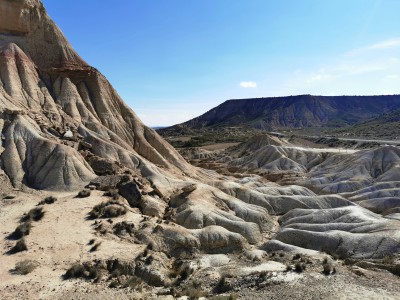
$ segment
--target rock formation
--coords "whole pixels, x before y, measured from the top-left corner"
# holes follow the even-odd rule
[[[199,280],[207,296],[240,288],[241,282],[274,283],[277,271],[284,282],[292,278],[290,262],[301,258],[299,253],[311,256],[298,262],[302,271],[304,262],[316,265],[323,252],[345,259],[383,259],[400,253],[399,205],[398,149],[391,147],[338,155],[301,149],[272,137],[258,137],[225,153],[188,151],[192,158],[211,159],[231,170],[227,176],[208,169],[197,168],[186,162],[180,154],[153,130],[145,126],[131,109],[125,104],[103,75],[84,61],[72,48],[60,30],[48,16],[40,0],[0,0],[0,185],[1,189],[0,216],[2,260],[0,271],[0,298],[41,298],[56,299],[85,298],[88,292],[93,292],[93,297],[104,298],[145,298],[162,295],[199,297]],[[338,99],[306,96],[284,100],[292,119],[280,120],[276,109],[269,114],[276,124],[291,126],[306,126],[327,122],[342,111],[340,107],[359,104],[367,99]],[[15,279],[23,262],[36,268],[30,276]],[[290,183],[272,179],[278,173],[291,173],[295,179]],[[400,104],[394,95],[379,103],[386,108]],[[231,124],[228,114],[219,116],[215,110],[213,116],[224,124]],[[268,107],[255,105],[251,110],[266,111],[275,100],[263,100]],[[316,113],[312,120],[297,118],[311,109]],[[353,116],[358,118],[375,113],[373,107]],[[241,110],[242,101],[230,101],[229,105]],[[210,123],[200,118],[192,124],[202,126]],[[67,281],[75,278],[84,279],[77,284]],[[124,287],[123,292],[107,288]],[[397,265],[389,270],[395,274]]]
[[[21,182],[35,188],[46,189],[68,189],[75,186],[80,182],[87,182],[95,176],[92,170],[79,152],[79,141],[93,146],[91,150],[95,155],[119,162],[130,168],[145,168],[145,160],[176,173],[193,173],[190,167],[170,145],[166,143],[151,129],[143,125],[137,116],[122,100],[103,75],[94,68],[86,64],[72,48],[60,30],[47,15],[42,3],[38,0],[4,1],[0,3],[1,16],[0,27],[0,127],[2,134],[2,155],[3,169],[15,187],[21,187]],[[74,133],[72,140],[64,134],[69,130]]]
[[[177,125],[159,130],[163,135],[176,135],[194,130],[208,130],[234,126],[237,127],[270,130],[282,128],[295,128],[329,126],[337,127],[352,124],[375,117],[383,113],[400,108],[400,95],[386,96],[326,96],[300,95],[298,96],[280,97],[228,100],[200,116],[193,119]]]

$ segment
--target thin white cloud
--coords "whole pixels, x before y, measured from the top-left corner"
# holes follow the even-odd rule
[[[317,74],[315,75],[314,75],[306,81],[308,82],[306,83],[312,83],[318,81],[320,81],[331,78],[332,76],[328,74]]]
[[[296,69],[293,73],[294,75],[298,75],[302,73],[302,69]]]
[[[333,71],[337,72],[343,75],[352,75],[363,74],[373,72],[388,70],[397,66],[398,62],[392,59],[380,58],[373,59],[365,58],[360,60],[354,61],[346,61],[339,63],[336,67],[332,67]]]
[[[397,48],[400,47],[400,37],[396,37],[398,38],[394,38],[381,41],[374,44],[367,45],[363,47],[355,49],[352,50],[344,54],[347,55],[351,55],[349,56],[355,55],[359,55],[362,53],[391,49]]]
[[[389,75],[388,75],[383,78],[383,80],[387,81],[390,80],[395,80],[400,78],[399,75],[393,74]]]
[[[256,88],[257,86],[257,84],[255,82],[251,81],[243,81],[241,82],[240,82],[239,86],[243,88]]]
[[[281,89],[285,93],[297,94],[301,93],[322,94],[327,95],[331,90],[338,94],[392,94],[399,93],[400,89],[398,84],[400,79],[400,56],[398,55],[400,48],[400,38],[393,38],[350,51],[329,59],[321,64],[317,64],[310,68],[303,68],[301,72],[293,71],[285,84]]]
[[[393,38],[395,39],[391,39],[378,43],[368,46],[368,49],[384,49],[398,47],[400,46],[400,38]]]

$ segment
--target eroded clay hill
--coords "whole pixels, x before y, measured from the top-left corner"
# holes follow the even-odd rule
[[[0,127],[2,134],[2,168],[15,187],[20,187],[22,182],[34,188],[47,189],[71,188],[96,177],[93,171],[84,158],[84,154],[77,151],[90,149],[93,154],[118,162],[130,168],[138,168],[144,159],[176,173],[189,172],[190,168],[175,150],[166,143],[151,129],[143,125],[137,116],[121,99],[104,76],[94,68],[86,64],[72,48],[59,29],[48,16],[41,1],[1,1],[0,42]]]
[[[362,197],[369,187],[386,198],[397,196],[384,188],[397,185],[396,161],[399,153],[396,149],[386,149],[388,156],[379,153],[361,152],[356,155],[339,157],[298,149],[275,138],[265,137],[248,144],[240,145],[223,158],[219,153],[203,152],[201,156],[233,170],[248,168],[246,172],[223,175],[212,170],[193,167],[154,131],[143,125],[135,114],[121,99],[103,75],[94,68],[87,65],[72,48],[60,30],[51,20],[39,0],[0,0],[0,103],[1,157],[0,247],[2,251],[0,274],[0,299],[53,299],[85,298],[146,299],[187,295],[193,298],[224,293],[241,293],[244,299],[253,288],[278,284],[298,284],[300,288],[314,281],[315,276],[322,278],[317,285],[324,287],[337,270],[340,274],[338,289],[344,288],[349,293],[374,294],[371,285],[379,283],[389,288],[385,294],[389,299],[398,292],[394,283],[399,266],[396,256],[400,251],[400,226],[395,214],[380,214],[384,207],[374,212],[357,203],[370,200]],[[283,170],[290,171],[300,180],[307,174],[313,174],[311,185],[324,193],[296,184],[278,184],[264,174],[250,171],[258,169],[272,173]],[[346,184],[337,195],[340,178],[350,181],[362,171],[362,177],[356,191]],[[383,275],[356,268],[367,259],[369,268],[385,269],[390,272]],[[342,266],[341,261],[334,262],[328,255],[350,260],[351,267]],[[355,273],[371,276],[375,279],[352,279]],[[391,165],[384,156],[394,159]]]

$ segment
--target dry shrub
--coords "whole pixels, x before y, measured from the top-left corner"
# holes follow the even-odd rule
[[[66,279],[75,278],[79,278],[83,277],[85,271],[85,267],[83,265],[79,264],[76,264],[74,265],[68,269],[66,273],[64,274],[64,278]]]
[[[39,266],[39,264],[37,261],[31,260],[25,260],[18,262],[15,266],[13,270],[10,271],[14,274],[23,275],[25,275],[31,273],[33,270]]]
[[[135,276],[129,276],[125,282],[121,284],[122,288],[130,288],[136,290],[141,291],[143,287],[143,281],[139,278]]]
[[[98,278],[99,274],[99,268],[97,265],[83,264],[79,264],[77,263],[67,270],[63,277],[66,279],[79,278],[83,278],[89,280]]]
[[[118,200],[120,197],[119,192],[118,194],[118,190],[112,189],[108,191],[103,195],[110,197],[114,200]]]
[[[113,230],[114,234],[118,236],[122,236],[126,235],[133,236],[135,232],[135,225],[132,223],[128,223],[124,221],[123,221],[114,225]]]
[[[98,218],[111,218],[118,217],[118,216],[126,214],[127,210],[122,204],[117,201],[113,200],[108,202],[104,202],[95,206],[89,214],[89,217],[93,219]]]
[[[28,235],[29,235],[32,225],[30,220],[29,220],[25,222],[24,222],[18,226],[15,230],[10,236],[10,238],[16,239],[20,239],[25,236]]]
[[[217,294],[225,293],[231,290],[232,288],[231,284],[230,284],[225,276],[222,276],[215,287],[214,286],[213,292]]]
[[[323,264],[323,269],[322,273],[326,275],[336,274],[336,268],[334,267],[332,262],[327,258],[326,257],[323,261],[322,266]]]
[[[207,293],[202,289],[201,284],[200,282],[194,281],[193,281],[183,287],[181,292],[179,296],[186,296],[190,298],[188,299],[196,299],[207,296]]]
[[[9,252],[9,254],[12,254],[28,250],[28,247],[27,247],[25,238],[21,238],[21,239],[17,241],[15,245]]]
[[[382,261],[382,263],[387,264],[394,264],[395,260],[395,256],[393,255],[388,255],[384,256],[384,257]]]
[[[43,210],[43,206],[39,206],[32,209],[26,214],[25,213],[21,219],[21,222],[34,221],[40,221],[43,217],[45,213]]]
[[[43,200],[38,203],[38,205],[51,204],[55,203],[58,199],[57,198],[53,196],[48,196],[50,197],[47,197]]]
[[[292,259],[293,260],[298,260],[302,258],[302,256],[301,255],[297,253],[297,254],[294,255]]]
[[[91,190],[89,189],[84,189],[78,193],[77,197],[82,198],[89,197],[91,194]]]
[[[301,273],[304,271],[305,271],[306,267],[306,265],[304,263],[300,262],[296,262],[294,270],[296,271],[294,272]]]
[[[102,242],[97,242],[97,243],[93,245],[89,251],[92,252],[97,251],[100,246]]]

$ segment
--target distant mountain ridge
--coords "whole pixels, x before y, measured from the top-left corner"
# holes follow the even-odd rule
[[[350,132],[355,136],[369,138],[377,138],[396,139],[400,139],[400,108],[380,115],[363,122],[358,123],[348,128],[347,127],[335,130],[333,134],[341,134],[346,135]]]
[[[200,116],[183,123],[161,130],[161,132],[208,128],[229,127],[243,127],[270,130],[281,128],[296,128],[325,126],[340,127],[357,123],[400,108],[400,95],[364,96],[325,96],[299,95],[297,96],[258,98],[248,99],[228,100]]]

